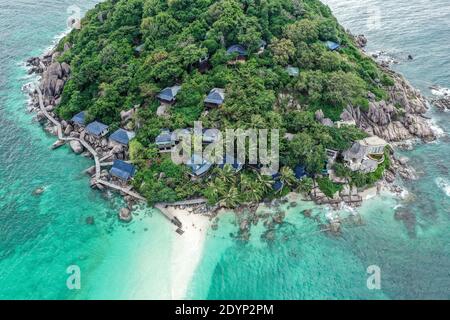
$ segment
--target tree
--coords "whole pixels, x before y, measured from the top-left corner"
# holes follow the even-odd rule
[[[312,189],[313,189],[314,185],[313,179],[309,177],[304,177],[299,183],[298,190],[300,193],[307,194],[311,193]]]
[[[280,171],[280,181],[286,186],[292,187],[296,182],[296,178],[294,173],[292,169],[289,167],[282,167]]]
[[[284,66],[288,65],[291,59],[295,56],[296,50],[294,44],[291,40],[283,38],[281,39],[273,38],[271,43],[269,47],[272,52],[273,56],[274,62],[283,66]]]
[[[288,25],[285,31],[285,36],[289,39],[294,43],[298,43],[298,44],[303,42],[308,43],[312,43],[318,40],[319,36],[317,20],[303,19],[298,21],[293,24]]]

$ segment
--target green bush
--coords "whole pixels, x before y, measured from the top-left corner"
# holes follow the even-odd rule
[[[327,197],[331,198],[338,192],[342,190],[343,186],[335,183],[330,180],[329,177],[324,177],[322,178],[318,178],[317,181],[319,188]]]

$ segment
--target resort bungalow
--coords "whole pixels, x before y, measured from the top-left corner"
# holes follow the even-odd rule
[[[235,64],[239,62],[245,62],[248,55],[247,51],[242,45],[236,44],[238,45],[233,45],[228,48],[226,52],[227,56],[231,56],[235,57],[227,63],[231,64]]]
[[[334,51],[339,50],[341,46],[339,46],[341,45],[332,41],[326,41],[326,43],[325,43],[327,47],[330,51]]]
[[[351,148],[343,153],[345,165],[353,171],[360,171],[366,173],[373,172],[377,169],[379,164],[383,163],[385,159],[384,156],[384,152],[385,148],[388,144],[386,141],[376,136],[372,136],[355,142]]]
[[[237,173],[241,171],[243,169],[244,165],[244,163],[239,162],[239,160],[230,155],[225,155],[224,159],[222,164],[219,164],[219,168],[223,169],[226,165],[230,165],[234,172],[235,171]]]
[[[272,175],[272,178],[274,182],[272,186],[272,189],[276,192],[281,192],[284,186],[283,182],[281,182],[280,177],[281,179],[281,174],[279,173],[275,173],[277,174]]]
[[[204,175],[212,168],[212,164],[201,156],[201,155],[194,154],[191,159],[187,162],[187,166],[191,169],[191,176],[196,177],[200,177]]]
[[[307,176],[307,174],[305,166],[299,164],[294,168],[294,172],[296,179],[300,180],[306,176]]]
[[[161,91],[157,96],[158,100],[162,103],[171,105],[171,104],[175,103],[176,99],[176,95],[177,95],[181,88],[181,86],[171,86],[173,87],[168,87]]]
[[[144,50],[145,46],[145,44],[142,44],[134,48],[134,51],[136,55],[140,55]]]
[[[193,129],[189,128],[185,128],[181,129],[177,129],[172,135],[172,141],[173,141],[175,145],[187,137],[191,136],[192,138],[193,133]]]
[[[86,133],[97,138],[101,138],[105,136],[109,131],[109,127],[101,122],[95,121],[86,126]]]
[[[202,140],[204,144],[208,144],[213,143],[219,140],[220,131],[217,129],[203,129],[203,133]]]
[[[224,103],[225,97],[225,90],[220,88],[215,88],[210,91],[210,92],[204,101],[206,107],[212,108],[215,107],[219,107]]]
[[[299,72],[300,72],[299,68],[291,66],[287,66],[289,67],[286,67],[286,71],[289,75],[289,76],[293,77],[297,77],[299,76]]]
[[[117,145],[128,146],[130,141],[135,137],[135,133],[130,131],[128,131],[120,128],[112,134],[109,138],[110,143],[112,146]]]
[[[81,127],[83,127],[85,124],[85,112],[83,111],[79,113],[72,117],[71,122],[75,125]]]
[[[110,171],[111,176],[115,177],[123,181],[128,181],[132,178],[134,177],[136,171],[135,167],[131,164],[128,163],[121,160],[115,160],[112,167]]]
[[[160,150],[161,152],[166,151],[170,151],[174,145],[174,141],[172,139],[172,134],[170,131],[170,130],[165,129],[161,131],[161,133],[156,138],[155,143]]]
[[[260,55],[264,52],[267,46],[267,42],[264,40],[260,40],[258,47],[257,54]]]

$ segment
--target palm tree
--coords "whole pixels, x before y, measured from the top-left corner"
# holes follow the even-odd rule
[[[295,184],[296,180],[295,174],[294,174],[293,170],[289,167],[282,167],[280,171],[280,180],[283,184],[284,185],[291,186]]]
[[[260,202],[263,198],[264,194],[263,185],[261,184],[257,181],[253,180],[251,183],[251,188],[249,193],[248,194],[248,198],[253,202]]]
[[[263,193],[270,191],[274,182],[272,178],[271,177],[266,175],[262,175],[259,173],[257,173],[257,180],[262,189]]]
[[[238,206],[239,202],[239,193],[238,189],[234,186],[228,190],[223,197],[220,202],[221,205],[226,207],[229,208],[234,208]]]
[[[257,202],[261,201],[264,194],[263,185],[256,180],[252,177],[251,177],[247,174],[242,174],[241,176],[241,180],[240,187],[243,198],[250,202]]]
[[[231,165],[227,164],[226,164],[222,170],[220,170],[219,176],[221,180],[222,180],[228,184],[235,184],[236,179],[236,175]]]

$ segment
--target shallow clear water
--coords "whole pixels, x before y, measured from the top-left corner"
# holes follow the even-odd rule
[[[71,1],[0,1],[0,298],[48,299],[81,298],[163,298],[171,296],[170,249],[175,234],[165,220],[150,209],[143,209],[131,225],[121,225],[115,218],[122,202],[116,197],[106,197],[88,188],[88,178],[81,172],[91,165],[91,161],[74,155],[65,147],[53,152],[49,149],[55,138],[46,135],[26,111],[26,98],[21,91],[21,86],[30,81],[22,64],[27,57],[42,53],[64,29]],[[312,207],[315,215],[323,215],[326,209],[316,207],[309,203],[300,203],[298,207],[289,209],[286,221],[276,232],[276,240],[269,244],[260,240],[263,226],[253,227],[251,240],[247,243],[237,242],[229,236],[237,230],[232,214],[221,216],[219,231],[209,231],[201,262],[189,287],[187,297],[195,299],[258,298],[292,299],[309,298],[450,298],[450,177],[447,159],[450,152],[449,137],[445,134],[438,143],[418,146],[416,150],[405,153],[421,174],[421,179],[406,185],[413,196],[412,200],[402,202],[386,196],[368,201],[359,211],[365,221],[363,226],[345,225],[342,237],[332,237],[319,232],[318,222],[303,217],[300,211]],[[328,0],[340,20],[355,33],[366,33],[370,42],[369,50],[385,50],[402,62],[396,68],[405,74],[409,80],[428,94],[427,88],[431,83],[450,88],[449,45],[446,40],[450,34],[449,3],[443,0],[430,2],[417,0],[403,1],[372,0],[364,2]],[[66,288],[66,268],[74,263],[82,269],[82,290],[71,291]],[[369,291],[366,286],[366,267],[377,264],[381,269],[381,290]],[[366,22],[367,6],[381,15],[378,27]],[[449,114],[435,114],[436,123],[449,133]],[[405,222],[393,218],[397,205],[411,214]],[[97,2],[84,0],[76,3],[83,11]],[[45,194],[33,197],[32,191],[44,186]],[[86,225],[87,216],[94,216],[95,225]],[[415,59],[409,63],[404,57],[411,53]]]

